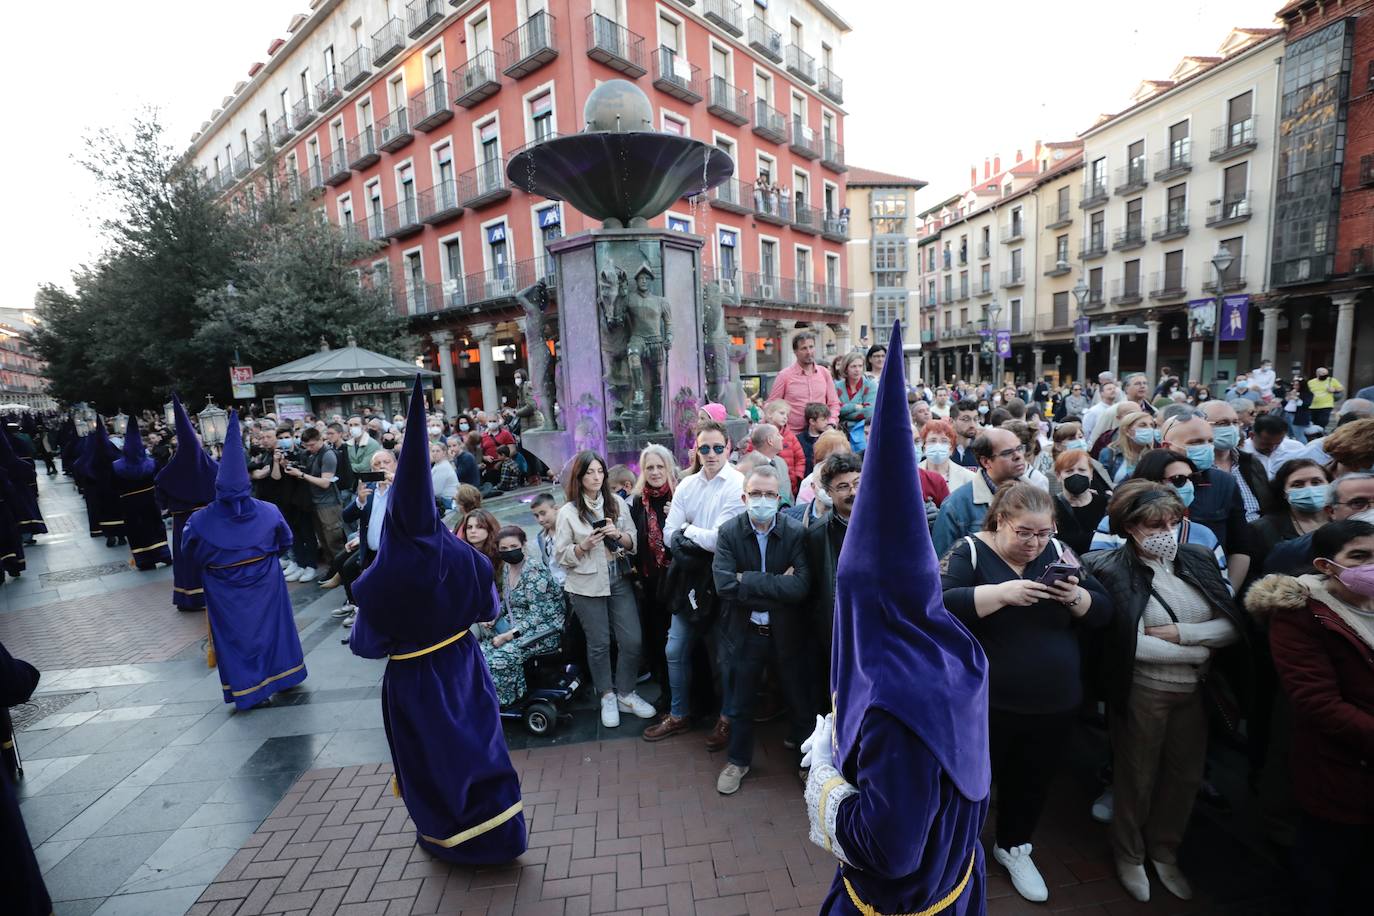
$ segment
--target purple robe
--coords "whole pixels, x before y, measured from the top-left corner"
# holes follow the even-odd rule
[[[201,572],[181,548],[183,533],[186,521],[191,514],[209,504],[215,497],[215,482],[218,466],[203,450],[188,416],[174,391],[172,396],[175,416],[177,447],[169,463],[156,474],[156,493],[162,505],[166,507],[172,520],[173,605],[183,611],[202,610],[206,604]]]

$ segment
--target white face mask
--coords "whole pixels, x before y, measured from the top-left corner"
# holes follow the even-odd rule
[[[1171,532],[1158,532],[1147,536],[1138,543],[1142,552],[1167,563],[1172,561],[1177,554],[1178,544],[1175,534]]]
[[[362,437],[363,433],[363,429],[359,426],[349,426],[349,434],[351,438],[357,439]]]
[[[428,433],[431,438],[436,438],[440,435],[442,430],[441,427],[435,426],[429,426],[428,429]]]

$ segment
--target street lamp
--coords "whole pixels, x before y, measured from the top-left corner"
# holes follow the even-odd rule
[[[92,427],[98,416],[94,410],[84,401],[74,406],[73,417],[77,430],[78,435],[83,438],[92,431]]]
[[[992,350],[994,374],[994,384],[998,386],[1002,385],[1003,370],[999,336],[1000,328],[999,317],[1003,307],[995,298],[990,304],[988,309],[991,327]]]
[[[117,407],[117,413],[112,419],[114,436],[122,436],[126,434],[129,419],[127,415],[123,414]]]
[[[1214,302],[1213,373],[1214,385],[1220,387],[1219,356],[1224,285],[1224,275],[1234,261],[1234,257],[1224,243],[1220,244],[1216,253],[1211,257],[1211,262],[1216,272],[1216,293]]]
[[[201,436],[203,443],[208,446],[223,445],[227,434],[227,413],[215,405],[212,397],[207,396],[207,407],[198,414]]]
[[[166,425],[169,430],[175,428],[176,416],[173,402],[169,401],[164,404],[164,418]]]
[[[1075,328],[1074,346],[1077,353],[1077,367],[1076,380],[1083,385],[1086,394],[1086,371],[1087,352],[1079,338],[1082,329],[1080,323],[1086,320],[1085,306],[1091,293],[1090,288],[1081,274],[1071,291],[1078,306],[1078,321]]]

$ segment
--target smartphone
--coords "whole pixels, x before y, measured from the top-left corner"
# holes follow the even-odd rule
[[[605,527],[610,523],[608,519],[602,518],[598,519],[591,524],[594,529],[599,529]]]
[[[1082,570],[1076,565],[1060,562],[1056,562],[1047,567],[1037,580],[1041,584],[1052,586],[1064,581],[1071,576],[1080,578]]]
[[[363,472],[357,472],[355,476],[357,480],[370,483],[381,482],[385,480],[386,476],[385,472],[379,471],[367,471]]]

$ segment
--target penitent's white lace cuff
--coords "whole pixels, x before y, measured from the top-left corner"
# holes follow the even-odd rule
[[[848,797],[857,794],[857,789],[845,781],[844,777],[831,765],[823,764],[811,767],[805,790],[805,797],[810,823],[809,840],[828,851],[846,865],[850,864],[836,837],[836,823],[840,804]]]

